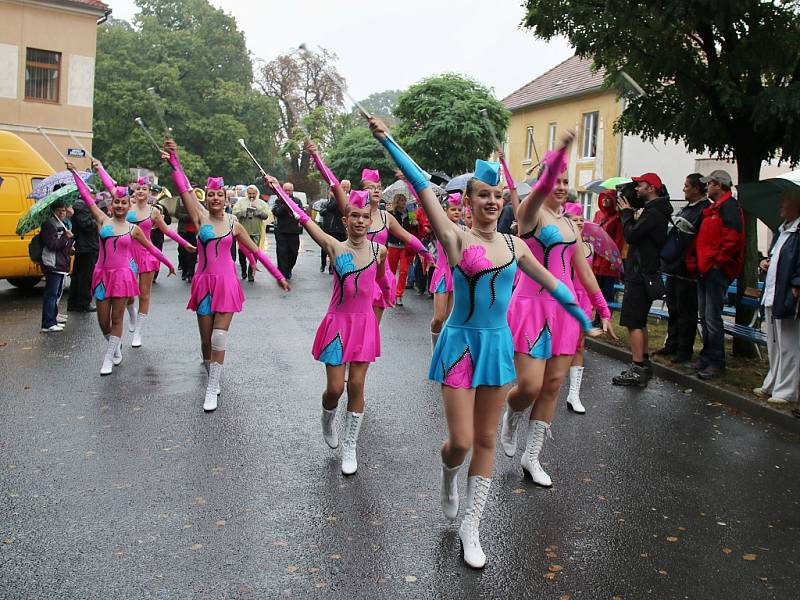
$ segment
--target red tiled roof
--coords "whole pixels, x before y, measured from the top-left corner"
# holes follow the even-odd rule
[[[512,111],[529,105],[545,102],[566,96],[570,96],[597,90],[602,86],[605,73],[602,69],[593,71],[591,59],[573,56],[507,96],[502,102]]]

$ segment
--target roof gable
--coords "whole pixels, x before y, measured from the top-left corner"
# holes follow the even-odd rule
[[[506,107],[512,111],[529,105],[550,101],[559,98],[594,91],[600,88],[603,84],[605,73],[603,69],[593,71],[591,59],[576,56],[572,56],[532,81],[505,97],[502,101]]]

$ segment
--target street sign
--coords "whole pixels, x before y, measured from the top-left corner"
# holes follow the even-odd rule
[[[86,154],[85,150],[78,148],[68,148],[67,151],[67,155],[70,157],[84,157],[87,155]]]

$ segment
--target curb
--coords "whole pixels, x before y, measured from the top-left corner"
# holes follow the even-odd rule
[[[796,434],[800,434],[800,420],[789,414],[781,412],[738,393],[718,387],[690,375],[654,362],[653,367],[654,374],[662,378],[706,395],[715,400],[753,416],[764,420]],[[585,342],[587,348],[609,357],[625,362],[631,362],[631,353],[625,349],[594,339],[586,337]]]

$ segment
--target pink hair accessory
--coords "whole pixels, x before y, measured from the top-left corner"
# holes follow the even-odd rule
[[[221,177],[208,177],[207,181],[206,188],[210,190],[222,190],[224,186],[224,179]]]
[[[145,177],[139,177],[137,181],[137,185],[142,186],[150,186],[151,184],[149,178]]]
[[[348,203],[360,209],[364,207],[369,204],[370,200],[370,191],[361,191],[353,190],[350,194],[348,199]]]
[[[472,213],[472,209],[469,207],[465,207],[464,212],[465,210],[465,215],[471,215]]]
[[[376,183],[380,183],[380,174],[378,170],[364,168],[362,171],[361,178],[362,181],[368,181]]]
[[[123,186],[115,186],[114,189],[114,197],[117,198],[121,198],[125,197],[129,195],[129,191],[127,187]]]
[[[577,203],[570,203],[565,203],[563,211],[565,215],[574,216],[583,216],[583,209],[581,205]]]
[[[448,195],[447,200],[449,206],[460,207],[462,203],[462,198],[460,193],[453,193]]]

